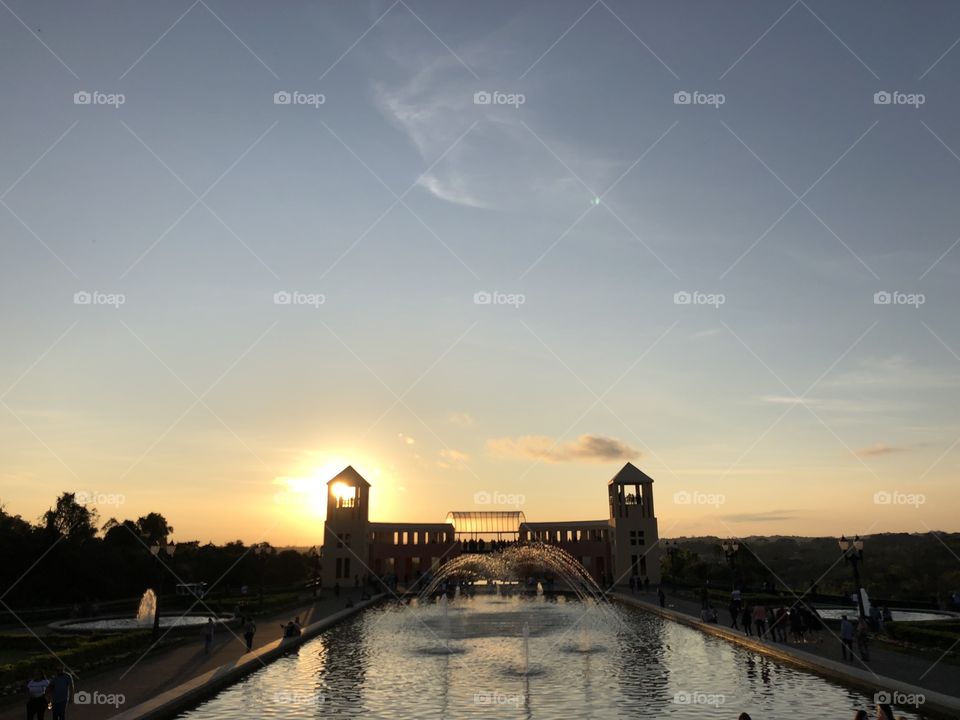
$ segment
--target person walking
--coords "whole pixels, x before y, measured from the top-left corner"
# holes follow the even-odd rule
[[[745,603],[741,611],[741,623],[746,636],[752,636],[752,628],[751,630],[753,608],[747,603]]]
[[[62,665],[58,673],[53,677],[50,683],[48,691],[52,705],[52,714],[53,720],[65,720],[65,715],[66,709],[73,695],[73,680],[66,667]]]
[[[767,611],[766,607],[762,605],[759,605],[754,608],[753,614],[753,618],[756,634],[759,639],[765,639],[767,619]]]
[[[246,652],[252,652],[253,639],[256,631],[256,625],[252,617],[246,617],[244,626],[243,633],[246,644]]]
[[[740,608],[738,603],[733,599],[731,599],[729,607],[729,612],[731,617],[731,621],[730,628],[739,630],[740,628],[738,624],[738,617],[740,613]]]
[[[848,619],[847,615],[843,615],[840,626],[840,632],[842,656],[844,660],[848,660],[848,654],[851,661],[853,658],[853,644],[855,631],[853,623]]]
[[[33,678],[27,682],[25,688],[27,699],[27,720],[44,720],[44,716],[47,708],[47,702],[46,695],[50,682],[45,676],[42,670],[38,667]]]
[[[211,647],[213,643],[214,635],[214,622],[212,618],[208,618],[208,622],[203,629],[203,635],[204,653],[208,656],[210,653]]]

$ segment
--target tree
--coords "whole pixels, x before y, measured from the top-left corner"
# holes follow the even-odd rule
[[[168,537],[174,532],[174,528],[170,526],[164,516],[160,513],[152,512],[147,515],[139,518],[136,522],[136,526],[139,534],[148,545],[161,544],[166,544]]]
[[[54,508],[49,509],[42,517],[45,530],[49,533],[66,539],[70,541],[81,542],[93,539],[96,534],[96,523],[98,519],[98,514],[96,510],[87,508],[76,500],[76,494],[64,492],[58,498]]]

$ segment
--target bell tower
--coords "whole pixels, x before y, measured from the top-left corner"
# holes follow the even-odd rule
[[[645,577],[654,585],[660,582],[660,548],[658,542],[658,523],[654,512],[652,478],[628,462],[608,483],[610,522],[613,534],[613,576],[616,584],[628,584],[632,575],[641,581]]]
[[[368,529],[370,484],[351,465],[327,482],[327,506],[322,557],[322,579],[324,588],[331,588],[338,582],[342,588],[353,587],[355,576],[362,580],[368,572],[366,565],[369,559],[369,534]]]

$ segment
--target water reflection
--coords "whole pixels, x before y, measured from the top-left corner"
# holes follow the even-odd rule
[[[445,718],[491,717],[543,719],[578,717],[611,718],[629,717],[674,718],[736,717],[744,709],[755,718],[815,718],[852,716],[854,707],[867,707],[871,698],[690,629],[630,608],[601,608],[590,602],[547,602],[521,598],[479,596],[451,601],[448,607],[435,603],[409,607],[390,604],[363,613],[305,644],[297,654],[278,660],[181,717],[214,720],[244,718]]]

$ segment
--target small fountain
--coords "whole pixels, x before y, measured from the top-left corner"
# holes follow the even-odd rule
[[[156,593],[149,587],[144,593],[139,604],[136,617],[137,624],[144,627],[151,626],[154,620],[154,616],[156,611]]]

